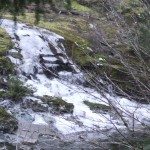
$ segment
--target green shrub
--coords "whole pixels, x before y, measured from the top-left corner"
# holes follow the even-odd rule
[[[7,75],[5,74],[9,75],[7,74],[13,74],[15,72],[14,69],[14,65],[9,61],[10,60],[6,58],[8,57],[3,57],[5,56],[1,57],[0,58],[0,74],[3,75]]]
[[[13,42],[12,44],[11,39],[7,32],[5,31],[6,30],[0,27],[0,56],[4,56],[7,52],[9,50],[13,47]]]
[[[12,100],[17,102],[17,101],[21,100],[24,96],[32,94],[32,89],[29,88],[23,85],[23,84],[20,80],[13,78],[12,78],[8,80],[7,86],[7,90],[5,91],[0,91],[0,97],[5,98],[7,98],[12,99]]]
[[[32,90],[29,88],[23,85],[23,84],[20,80],[12,78],[10,80],[9,78],[9,83],[8,88],[9,92],[8,93],[8,97],[15,101],[19,101],[23,97],[27,95],[32,93]]]
[[[7,113],[4,109],[0,109],[0,121],[5,120],[11,117],[11,115]]]

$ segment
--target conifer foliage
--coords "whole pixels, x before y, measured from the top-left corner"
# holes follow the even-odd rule
[[[27,6],[33,3],[36,4],[35,15],[38,21],[39,14],[43,12],[44,11],[44,7],[43,6],[43,10],[42,11],[40,6],[45,4],[49,4],[52,5],[53,9],[55,7],[55,3],[57,3],[57,1],[51,0],[0,0],[0,17],[2,17],[5,12],[9,12],[10,13],[14,16],[14,20],[16,20],[16,16],[22,14],[20,15],[24,15],[25,10]],[[66,7],[69,11],[71,8],[71,0],[67,0],[63,1],[66,3]]]

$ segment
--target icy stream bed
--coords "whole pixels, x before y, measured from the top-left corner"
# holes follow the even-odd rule
[[[64,135],[68,134],[82,131],[99,130],[104,130],[115,129],[114,125],[119,129],[125,129],[126,127],[123,122],[123,120],[127,123],[129,127],[133,125],[133,115],[134,117],[134,127],[140,128],[142,122],[146,125],[150,125],[150,105],[138,104],[125,98],[113,97],[108,94],[104,97],[94,90],[75,83],[75,81],[80,80],[84,80],[84,75],[82,74],[68,57],[65,52],[65,49],[61,40],[64,40],[64,38],[52,32],[36,27],[28,26],[19,22],[14,28],[14,22],[7,20],[3,20],[1,26],[6,29],[15,44],[13,49],[9,53],[18,53],[18,49],[23,58],[17,59],[10,56],[9,57],[16,66],[18,73],[19,78],[25,83],[23,84],[30,86],[35,89],[34,94],[36,96],[42,96],[47,95],[55,97],[60,97],[67,102],[72,103],[74,106],[73,114],[55,115],[48,112],[41,113],[35,112],[30,111],[30,115],[33,119],[32,124],[39,124],[47,126],[49,125],[49,118],[54,119],[54,124],[58,131]],[[88,106],[83,103],[84,99],[94,103],[98,103],[106,105],[112,104],[117,109],[121,116],[121,119],[113,109],[111,112],[103,113],[96,113],[91,110]],[[44,69],[50,69],[50,73],[59,66],[57,60],[61,61],[64,65],[69,64],[69,67],[74,71],[68,71],[68,69],[60,70],[58,72],[54,72],[55,76],[49,77],[45,74]],[[52,51],[50,44],[55,48],[55,53],[53,49]],[[45,64],[41,63],[40,57],[42,57],[43,63]]]

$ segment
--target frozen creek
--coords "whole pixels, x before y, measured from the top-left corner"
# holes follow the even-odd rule
[[[64,49],[63,42],[64,38],[52,32],[36,27],[28,26],[21,23],[17,23],[17,26],[14,27],[14,22],[7,20],[3,20],[1,26],[6,29],[15,44],[13,49],[9,51],[9,54],[14,54],[20,53],[23,57],[20,59],[13,58],[11,55],[9,57],[11,61],[15,64],[18,72],[19,79],[23,81],[25,85],[30,86],[34,89],[34,97],[25,97],[23,100],[32,99],[32,101],[36,101],[46,107],[40,98],[36,98],[46,95],[54,97],[61,97],[65,101],[74,105],[73,114],[53,114],[49,111],[45,112],[35,112],[31,109],[22,109],[20,105],[18,104],[12,108],[8,109],[9,112],[14,114],[20,123],[21,127],[25,128],[24,124],[31,129],[31,127],[36,128],[36,127],[43,128],[44,132],[45,133],[41,132],[42,135],[47,134],[53,132],[48,130],[53,127],[53,131],[58,133],[62,137],[70,140],[74,139],[72,135],[77,136],[84,139],[85,134],[86,133],[96,131],[96,134],[89,135],[89,138],[99,137],[104,139],[108,136],[104,136],[104,132],[108,134],[114,133],[116,127],[120,130],[127,130],[127,128],[124,124],[124,120],[127,123],[129,128],[132,128],[133,124],[133,115],[134,117],[134,126],[135,130],[140,130],[143,126],[141,125],[150,125],[150,105],[138,104],[125,98],[115,97],[106,94],[106,98],[102,96],[94,90],[86,87],[82,86],[82,80],[84,83],[84,76],[67,56]],[[87,105],[83,104],[86,99],[90,102],[97,103],[105,105],[109,105],[110,103],[118,109],[119,114],[121,114],[121,119],[114,111],[108,112],[94,113]],[[35,142],[37,138],[27,139],[21,131],[17,131],[17,136],[23,137],[26,142]],[[78,85],[74,84],[78,82]],[[46,74],[49,73],[49,76]]]

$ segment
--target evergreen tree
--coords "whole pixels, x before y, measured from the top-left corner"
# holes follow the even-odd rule
[[[35,15],[35,16],[38,22],[39,18],[39,14],[44,12],[44,7],[42,8],[41,9],[40,5],[49,4],[53,7],[52,8],[54,11],[58,9],[55,8],[55,5],[56,1],[52,0],[0,0],[0,16],[1,18],[3,14],[7,12],[9,12],[12,16],[13,14],[14,20],[16,20],[16,16],[19,15],[24,15],[24,14],[26,7],[27,6],[31,4],[31,3],[35,3],[36,4]],[[69,11],[71,8],[71,0],[65,0],[66,7]]]

